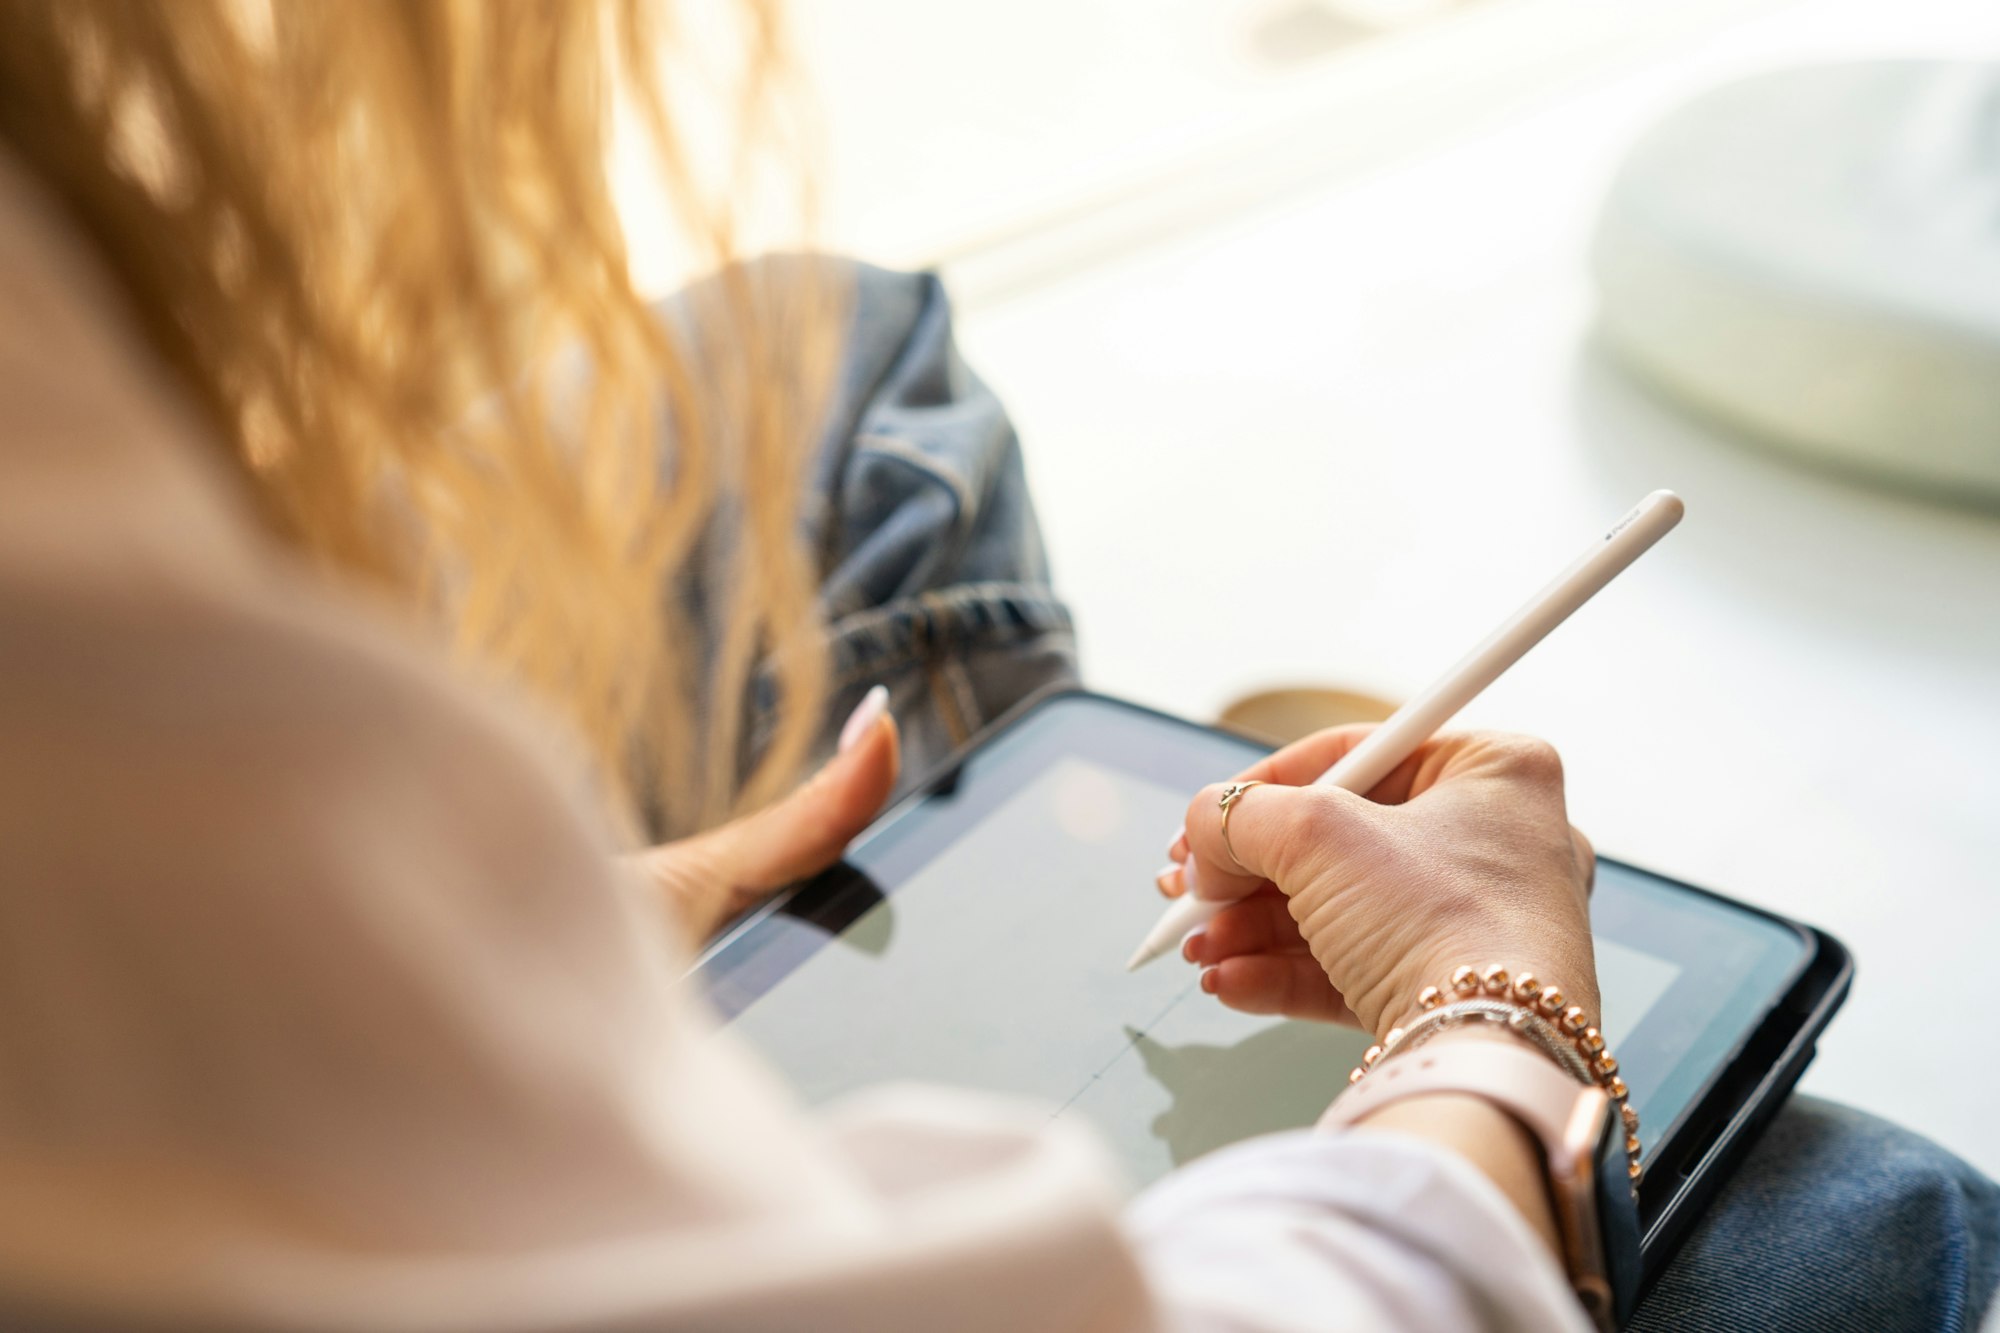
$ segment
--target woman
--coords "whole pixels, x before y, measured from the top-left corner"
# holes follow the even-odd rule
[[[713,193],[652,81],[663,49],[694,88],[730,63],[686,58],[713,24],[663,30],[641,9],[530,5],[82,6],[10,3],[0,76],[0,840],[9,858],[0,897],[0,1326],[290,1329],[1587,1327],[1567,1281],[1536,1148],[1516,1122],[1473,1094],[1418,1096],[1334,1132],[1261,1139],[1179,1172],[1124,1213],[1089,1136],[1035,1110],[937,1090],[892,1089],[808,1116],[674,984],[692,942],[757,894],[835,855],[895,781],[898,732],[870,678],[892,677],[930,747],[1067,663],[1005,427],[954,361],[934,287],[801,263],[734,266],[730,199],[761,177],[732,161]],[[1500,736],[1440,739],[1365,800],[1286,788],[1354,740],[1336,731],[1274,756],[1224,834],[1213,790],[1191,802],[1185,861],[1217,891],[1271,883],[1189,946],[1224,1003],[1390,1030],[1461,963],[1503,959],[1597,1009],[1585,908],[1589,857],[1566,823],[1559,768],[1545,745]],[[1783,1124],[1641,1319],[1721,1325],[1832,1313],[1870,1327],[1972,1320],[1992,1285],[1992,1186],[1903,1136],[1812,1109]],[[635,298],[603,179],[609,58],[664,165],[689,253],[719,273],[662,320]],[[1860,1196],[1912,1200],[1900,1243],[1923,1257],[1891,1286],[1810,1208],[1782,1214],[1800,1239],[1738,1283],[1729,1266],[1793,1186],[1821,1193],[1829,1139],[1854,1162],[1859,1134],[1907,1157],[1890,1179],[1842,1177]],[[758,118],[778,68],[769,13],[746,5],[729,51]],[[794,790],[830,699],[860,696],[831,761]],[[1503,1031],[1463,1028],[1430,1049],[1529,1048]],[[1788,1278],[1839,1251],[1841,1264],[1800,1297]]]

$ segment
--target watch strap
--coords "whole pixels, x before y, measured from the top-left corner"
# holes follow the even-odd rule
[[[1397,1102],[1428,1094],[1452,1093],[1480,1097],[1518,1120],[1544,1148],[1567,1133],[1580,1096],[1596,1089],[1573,1078],[1545,1056],[1513,1040],[1429,1044],[1382,1063],[1335,1100],[1319,1122],[1322,1130],[1346,1126]]]
[[[1618,1316],[1628,1311],[1637,1282],[1637,1246],[1624,1244],[1628,1230],[1636,1243],[1636,1229],[1627,1182],[1605,1180],[1602,1149],[1615,1114],[1609,1094],[1594,1084],[1581,1084],[1545,1056],[1523,1044],[1505,1040],[1429,1044],[1380,1063],[1336,1099],[1318,1123],[1321,1130],[1345,1128],[1391,1105],[1426,1095],[1447,1094],[1469,1096],[1488,1103],[1522,1125],[1540,1149],[1565,1266],[1582,1305],[1601,1329],[1616,1329]]]

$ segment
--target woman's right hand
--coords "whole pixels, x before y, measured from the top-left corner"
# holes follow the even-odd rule
[[[1417,1012],[1417,995],[1427,985],[1444,985],[1453,967],[1499,962],[1557,984],[1597,1022],[1600,1013],[1587,906],[1595,858],[1589,844],[1567,821],[1560,759],[1546,741],[1492,732],[1444,734],[1431,740],[1364,798],[1336,788],[1307,786],[1372,730],[1362,726],[1331,729],[1285,747],[1239,777],[1264,782],[1237,799],[1230,816],[1228,844],[1221,837],[1220,783],[1205,789],[1189,804],[1185,841],[1173,848],[1187,882],[1202,897],[1236,901],[1189,941],[1184,954],[1204,967],[1203,987],[1237,1010],[1356,1022],[1379,1037]]]

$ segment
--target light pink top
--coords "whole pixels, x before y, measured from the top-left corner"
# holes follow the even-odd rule
[[[266,541],[89,265],[16,172],[0,161],[0,1185],[0,1327],[441,1330],[979,1330],[1584,1328],[1553,1262],[1486,1180],[1450,1154],[1389,1134],[1285,1135],[1232,1149],[1172,1178],[1127,1211],[1092,1136],[1033,1107],[943,1090],[891,1087],[813,1115],[675,985],[684,961],[637,886],[619,881],[606,831],[555,730],[518,701],[485,695],[380,613],[332,594]]]

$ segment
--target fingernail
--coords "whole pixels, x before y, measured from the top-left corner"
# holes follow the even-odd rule
[[[1219,988],[1219,969],[1215,967],[1210,967],[1203,970],[1200,977],[1200,987],[1204,992],[1212,995],[1216,994]]]
[[[1185,961],[1192,963],[1198,962],[1202,942],[1205,938],[1205,930],[1198,928],[1187,932],[1181,943],[1181,954]]]
[[[1171,861],[1178,863],[1186,860],[1189,853],[1186,830],[1182,827],[1178,829],[1169,847],[1167,854]]]
[[[1180,890],[1177,878],[1180,866],[1170,863],[1156,872],[1155,880],[1157,888],[1163,896],[1170,898],[1179,896]]]
[[[1196,860],[1191,857],[1180,866],[1182,888],[1185,893],[1191,895],[1197,894]]]
[[[887,712],[889,699],[887,688],[879,684],[870,688],[842,726],[838,743],[838,753],[845,753],[858,743],[879,721]]]

